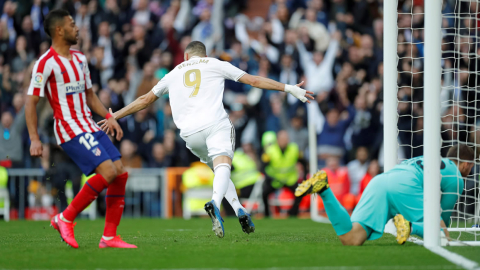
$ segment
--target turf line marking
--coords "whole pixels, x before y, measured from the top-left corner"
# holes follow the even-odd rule
[[[445,249],[439,246],[435,246],[437,247],[426,247],[427,249],[436,254],[457,265],[469,270],[478,269],[480,269],[478,263],[477,263],[466,258],[458,254]]]
[[[472,270],[476,270],[480,269],[479,265],[475,262],[468,259],[458,254],[445,249],[443,247],[439,246],[437,247],[425,247],[425,248],[438,255],[444,258],[452,263],[465,269]],[[412,236],[410,236],[408,240],[410,242],[414,243],[418,245],[422,245],[424,244],[423,240],[417,238]]]
[[[418,266],[412,265],[408,266],[404,265],[388,265],[384,266],[330,266],[308,267],[278,267],[256,268],[250,268],[250,270],[366,270],[371,270],[376,269],[380,270],[384,269],[391,270],[415,270],[419,269],[424,270],[438,270],[461,269],[457,266],[434,265]],[[209,270],[213,269],[222,270],[242,270],[238,268],[167,268],[153,269],[131,268],[127,268],[123,269],[121,268],[115,270]],[[24,270],[45,270],[43,269],[21,269]],[[93,270],[106,270],[108,269],[97,268]],[[48,269],[51,270],[70,270],[68,269]],[[0,270],[13,270],[11,269],[0,268]]]
[[[425,248],[438,255],[444,258],[450,262],[465,269],[472,270],[480,270],[479,264],[464,257],[458,254],[445,249],[440,246],[436,247],[425,247]],[[389,233],[396,236],[396,232],[395,228],[393,224],[390,219],[389,223],[392,224],[387,224],[385,228],[385,232]],[[424,244],[423,240],[417,238],[410,235],[408,241],[414,243],[418,245],[422,245]],[[393,225],[393,229],[392,226]]]
[[[456,253],[450,251],[440,246],[436,247],[425,247],[425,248],[438,255],[444,258],[452,263],[465,269],[472,270],[479,270],[480,268],[477,262],[472,261]],[[412,242],[419,245],[423,245],[424,244],[423,240],[421,240],[415,237],[411,236],[407,241]]]

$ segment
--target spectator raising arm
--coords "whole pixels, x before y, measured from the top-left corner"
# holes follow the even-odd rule
[[[282,43],[284,39],[285,31],[282,24],[280,20],[276,18],[272,18],[271,22],[272,30],[271,37],[271,41],[277,45]]]
[[[333,87],[335,83],[332,70],[339,45],[339,41],[341,37],[340,31],[333,34],[333,38],[330,42],[327,51],[323,58],[321,52],[317,51],[312,54],[307,51],[304,45],[301,41],[296,41],[298,52],[299,50],[301,64],[307,78],[307,84],[306,89],[313,91],[316,93],[326,91],[330,91]]]
[[[242,48],[245,52],[249,49],[250,45],[250,40],[245,23],[246,17],[245,15],[241,14],[236,17],[235,30],[235,36],[238,41],[242,44]]]
[[[267,43],[262,43],[257,40],[250,40],[250,45],[253,50],[260,55],[265,54],[265,55],[270,62],[275,64],[277,63],[280,56],[277,48]],[[266,42],[266,38],[264,38],[265,40]]]
[[[341,32],[337,32],[333,34],[333,38],[330,42],[326,52],[325,55],[324,59],[321,64],[322,69],[325,65],[325,68],[331,70],[333,66],[339,46],[339,41],[341,38]],[[329,73],[332,74],[332,72]]]
[[[184,32],[186,27],[190,24],[190,17],[192,16],[189,16],[191,12],[191,5],[189,0],[181,0],[180,9],[177,14],[173,23],[173,28],[179,32],[179,33],[183,33]]]
[[[339,122],[339,124],[344,126],[345,130],[350,126],[351,122],[354,120],[356,113],[355,107],[353,105],[349,105],[347,108],[346,112],[348,113],[348,117],[347,117]]]
[[[299,40],[297,40],[296,44],[298,52],[299,52],[300,59],[300,63],[303,69],[306,71],[309,69],[313,68],[313,67],[315,64],[313,60],[313,57],[311,53],[306,50],[304,43]]]

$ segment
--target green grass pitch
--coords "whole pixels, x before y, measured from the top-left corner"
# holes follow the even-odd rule
[[[455,265],[421,247],[411,243],[399,247],[392,236],[386,235],[379,240],[367,242],[364,247],[344,247],[337,238],[331,225],[316,223],[310,220],[300,219],[273,220],[267,219],[255,220],[256,232],[250,235],[243,234],[237,219],[229,218],[225,221],[225,238],[218,239],[211,230],[211,221],[205,217],[191,220],[173,219],[169,220],[155,219],[124,219],[118,231],[127,242],[135,244],[140,248],[134,250],[116,249],[99,249],[98,245],[103,229],[103,220],[79,220],[75,232],[80,248],[74,249],[61,242],[58,233],[49,226],[49,222],[14,221],[8,223],[0,222],[0,269],[172,269],[176,268],[191,269],[260,269],[264,268],[277,269],[347,269],[458,269]],[[480,261],[480,247],[456,247],[449,249],[473,260]]]

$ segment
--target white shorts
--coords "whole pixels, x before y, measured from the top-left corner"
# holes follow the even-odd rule
[[[217,123],[205,129],[188,136],[181,136],[186,143],[187,148],[195,155],[200,158],[200,161],[206,164],[213,169],[213,160],[219,156],[227,156],[233,159],[235,144],[235,130],[233,125],[229,119],[225,118]]]

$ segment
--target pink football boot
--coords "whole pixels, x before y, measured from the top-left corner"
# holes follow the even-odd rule
[[[104,240],[102,236],[100,243],[99,244],[99,248],[137,248],[137,246],[124,242],[120,237],[120,235],[116,236],[113,239],[109,240]]]
[[[60,238],[61,236],[62,241],[64,241],[70,246],[74,248],[78,248],[79,247],[74,237],[74,227],[77,223],[67,222],[66,222],[60,219],[60,214],[56,214],[51,220],[51,222],[50,226],[52,227],[60,233]]]

